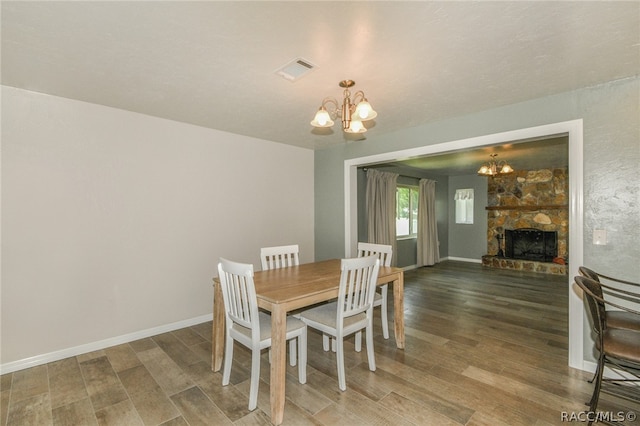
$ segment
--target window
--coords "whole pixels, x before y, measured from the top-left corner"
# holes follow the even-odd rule
[[[417,236],[418,212],[418,186],[405,186],[397,185],[396,202],[396,236],[408,238]]]
[[[454,196],[455,204],[455,217],[456,223],[463,224],[473,224],[473,215],[474,205],[473,201],[474,195],[474,189],[457,189]]]

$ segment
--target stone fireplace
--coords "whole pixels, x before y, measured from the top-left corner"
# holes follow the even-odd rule
[[[568,210],[567,206],[568,180],[567,169],[517,171],[511,174],[489,178],[488,187],[488,207],[487,253],[482,260],[484,266],[505,269],[526,270],[535,272],[555,274],[566,274],[568,259]]]

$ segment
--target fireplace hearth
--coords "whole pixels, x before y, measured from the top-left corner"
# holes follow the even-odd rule
[[[542,262],[552,262],[557,256],[557,231],[545,231],[533,228],[519,228],[521,229],[505,230],[505,258],[528,260]]]

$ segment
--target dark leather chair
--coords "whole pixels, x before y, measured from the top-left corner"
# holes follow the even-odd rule
[[[584,276],[575,276],[575,282],[582,289],[593,324],[595,335],[595,345],[598,355],[594,389],[592,397],[587,404],[591,412],[595,412],[598,404],[600,392],[604,391],[623,398],[640,402],[640,386],[629,385],[630,381],[637,384],[640,379],[640,331],[621,328],[612,328],[608,326],[608,317],[613,311],[606,309],[607,305],[640,318],[640,311],[603,299],[602,283]],[[615,296],[640,305],[640,295],[626,290],[618,290]],[[604,377],[605,366],[609,366],[623,373],[616,374],[614,378]]]
[[[606,291],[615,294],[625,285],[633,288],[637,287],[640,292],[640,284],[600,274],[584,266],[580,266],[579,271],[580,275],[591,279],[600,283],[600,293],[596,295],[604,299]],[[607,315],[607,327],[615,329],[627,329],[640,331],[640,316],[625,311],[617,310],[608,310]],[[590,383],[594,381],[598,374],[597,369],[593,377],[589,382]],[[610,285],[604,284],[602,281],[609,283]]]
[[[600,283],[602,289],[602,294],[598,294],[599,297],[604,298],[607,292],[618,293],[625,286],[637,287],[640,293],[640,284],[607,276],[596,272],[584,266],[580,266],[579,271],[580,275],[591,279]],[[610,328],[635,330],[640,331],[640,316],[623,311],[611,310],[607,314],[607,326]],[[610,284],[605,284],[605,282]]]

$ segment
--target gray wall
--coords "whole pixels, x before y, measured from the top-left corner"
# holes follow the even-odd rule
[[[487,205],[487,178],[476,175],[468,175],[466,176],[453,176],[449,177],[449,189],[448,194],[449,206],[448,213],[449,211],[448,256],[450,257],[467,259],[480,262],[483,255],[487,254],[487,211],[485,208]],[[455,221],[455,204],[454,197],[456,189],[466,189],[469,188],[474,189],[474,224],[457,224]]]
[[[563,93],[473,114],[453,118],[378,136],[369,136],[363,141],[339,145],[315,152],[315,253],[318,260],[343,256],[345,251],[344,220],[344,160],[429,145],[583,118],[584,145],[583,150],[584,166],[584,261],[595,269],[632,280],[640,281],[640,271],[637,267],[637,260],[640,256],[640,246],[636,243],[640,227],[640,77],[607,83],[594,87]],[[606,228],[610,244],[603,246],[592,245],[592,230]]]
[[[636,266],[640,255],[640,246],[637,242],[640,230],[640,79],[636,77],[611,82],[588,88],[562,93],[481,112],[457,117],[391,133],[376,135],[373,130],[364,141],[335,146],[315,152],[315,246],[316,260],[343,256],[345,251],[344,160],[350,159],[527,128],[579,119],[583,119],[583,203],[584,217],[583,240],[584,264],[603,273],[634,281],[640,281],[640,269]],[[606,247],[591,244],[593,229],[607,229],[609,243]],[[584,338],[585,354],[590,353],[592,345],[589,338]],[[384,116],[381,109],[379,128],[382,132]],[[584,335],[589,335],[588,322],[584,322]]]

